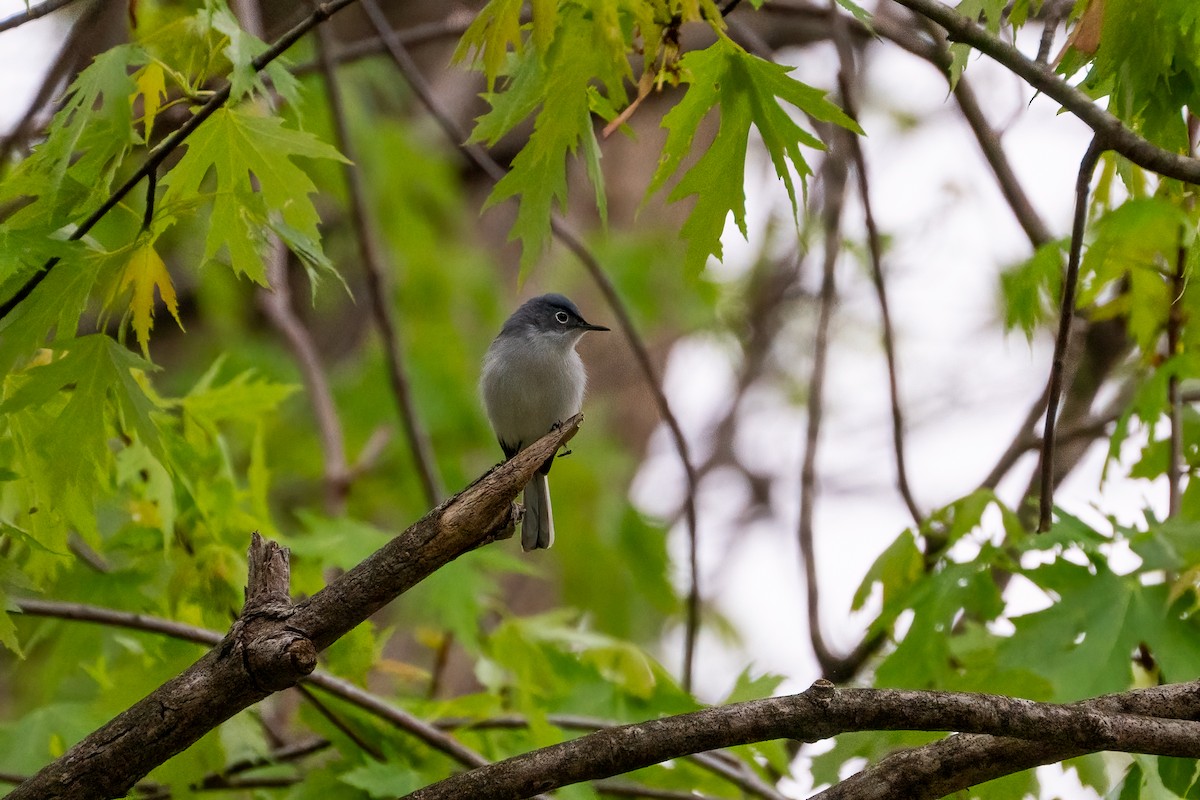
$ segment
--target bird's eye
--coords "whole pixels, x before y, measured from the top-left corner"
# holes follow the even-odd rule
[[[554,315],[557,322],[561,324],[565,324],[569,321],[569,317],[567,313],[563,311],[559,311]]]

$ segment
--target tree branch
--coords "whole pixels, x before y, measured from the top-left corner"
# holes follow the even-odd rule
[[[1054,434],[1063,382],[1067,347],[1074,316],[1075,298],[1084,232],[1086,226],[1088,198],[1091,177],[1105,145],[1098,135],[1091,142],[1081,161],[1076,184],[1075,208],[1068,264],[1063,283],[1059,325],[1047,393],[1047,403],[1041,462],[1041,475],[1038,532],[1044,532],[1050,529],[1052,518],[1054,479]]]
[[[390,386],[427,502],[435,505],[445,494],[428,434],[420,422],[404,363],[403,348],[391,301],[385,267],[385,257],[379,246],[370,203],[346,117],[343,99],[331,54],[334,39],[327,29],[319,28],[317,32],[317,54],[333,121],[335,144],[348,160],[343,169],[349,195],[351,222],[355,231],[373,317],[380,336]]]
[[[845,138],[854,165],[867,234],[872,280],[880,309],[882,333],[886,363],[891,407],[894,461],[896,466],[898,490],[915,524],[919,526],[924,517],[915,500],[909,484],[905,456],[903,418],[900,402],[894,331],[890,313],[882,266],[882,244],[872,207],[868,172],[864,153],[858,135],[843,131],[838,134]],[[854,93],[854,54],[844,17],[838,10],[836,0],[830,0],[831,30],[840,61],[837,81],[844,109],[851,118],[858,122],[857,98]]]
[[[25,11],[16,13],[0,21],[0,32],[2,32],[16,28],[28,22],[44,17],[70,4],[76,0],[48,0],[36,6],[32,6]]]
[[[326,512],[336,515],[343,509],[351,479],[351,472],[346,455],[343,429],[330,384],[313,338],[293,308],[288,268],[288,249],[277,235],[272,242],[266,270],[269,287],[257,292],[259,306],[282,337],[291,352],[302,379],[312,412],[322,453]]]
[[[1044,742],[1067,743],[1082,751],[1109,750],[1195,758],[1200,756],[1200,723],[1135,715],[982,694],[873,689],[837,689],[827,681],[819,681],[802,694],[740,703],[611,729],[541,749],[443,780],[408,795],[406,800],[449,800],[466,797],[482,800],[518,800],[532,793],[624,773],[694,752],[781,738],[817,741],[843,732],[870,730],[918,730],[992,734]],[[1198,684],[1186,684],[1193,693]]]
[[[1164,176],[1200,185],[1200,160],[1168,151],[1153,144],[1125,127],[1119,119],[1095,103],[1091,98],[1056,75],[1046,66],[1028,58],[1015,47],[938,0],[894,0],[899,4],[935,22],[946,30],[950,39],[967,44],[997,61],[1037,90],[1053,99],[1091,128],[1096,136],[1104,141],[1106,148],[1116,151],[1141,167]]]
[[[683,682],[685,689],[691,690],[696,640],[699,628],[700,600],[697,533],[698,525],[695,503],[698,482],[686,439],[663,391],[646,346],[636,328],[623,300],[596,257],[557,214],[551,217],[551,233],[580,261],[605,298],[634,354],[636,360],[670,433],[685,473],[686,484],[685,511],[689,535],[689,567],[690,583],[687,601]],[[363,0],[363,7],[395,64],[451,143],[469,160],[497,183],[508,172],[480,145],[468,141],[468,135],[439,105],[428,82],[423,77],[395,31],[390,26],[375,0]]]
[[[583,417],[579,414],[508,461],[498,465],[312,597],[293,606],[288,603],[279,577],[283,571],[279,549],[256,538],[251,550],[253,581],[247,592],[247,607],[220,643],[182,673],[81,741],[9,795],[12,800],[56,798],[100,798],[121,796],[154,767],[185,748],[229,717],[276,691],[294,685],[315,668],[316,655],[404,591],[460,555],[479,546],[511,536],[518,515],[512,502],[542,464],[575,434]]]
[[[810,800],[888,800],[899,797],[909,800],[936,800],[984,782],[1045,764],[1059,762],[1095,750],[1072,741],[1047,739],[1039,741],[982,735],[955,735],[921,747],[899,751],[817,795]],[[1200,684],[1193,682],[1146,688],[1090,699],[1072,706],[1092,712],[1111,713],[1168,719],[1191,720],[1200,718]]]

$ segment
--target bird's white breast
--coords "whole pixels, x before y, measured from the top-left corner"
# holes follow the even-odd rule
[[[481,379],[481,389],[488,416],[497,435],[505,445],[520,449],[550,431],[553,426],[564,421],[581,410],[587,376],[582,361],[574,347],[576,338],[529,336],[502,337],[493,342],[485,357]]]

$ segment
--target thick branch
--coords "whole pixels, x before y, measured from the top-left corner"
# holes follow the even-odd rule
[[[1153,144],[1125,127],[1119,119],[1101,107],[1080,90],[1070,85],[1046,66],[1028,58],[1015,47],[938,0],[895,0],[900,4],[942,26],[952,40],[965,43],[994,59],[1027,82],[1030,86],[1052,98],[1090,127],[1106,146],[1146,169],[1164,176],[1200,185],[1200,160],[1168,151]]]
[[[900,751],[815,796],[813,800],[880,800],[902,797],[911,800],[934,800],[999,777],[1078,756],[1094,750],[1066,740],[1035,741],[980,735],[957,735],[917,748]],[[1194,682],[1153,687],[1100,697],[1078,703],[1076,707],[1093,711],[1183,719],[1200,719],[1200,685]]]
[[[311,598],[284,611],[271,601],[239,619],[222,642],[190,667],[83,740],[12,793],[11,800],[120,797],[151,770],[242,709],[298,681],[313,670],[316,655],[404,591],[460,555],[483,544],[511,536],[517,516],[512,502],[543,462],[575,434],[583,417],[578,415],[502,465],[497,466]],[[251,596],[278,598],[275,581],[266,579],[278,571],[269,564],[277,557],[266,547],[254,575],[264,578]]]
[[[617,775],[696,752],[780,738],[814,741],[849,731],[880,730],[960,731],[1070,744],[1084,751],[1109,750],[1195,758],[1200,755],[1200,723],[1118,713],[983,694],[863,689],[839,690],[826,681],[819,681],[803,694],[740,703],[603,731],[457,775],[408,795],[408,800],[446,800],[469,797],[479,800],[515,800],[577,782]]]

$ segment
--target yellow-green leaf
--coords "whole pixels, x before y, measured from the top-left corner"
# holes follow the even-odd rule
[[[146,242],[134,250],[125,266],[120,280],[119,291],[132,287],[129,309],[132,313],[132,323],[143,354],[148,356],[149,333],[153,326],[154,306],[154,291],[156,287],[164,304],[182,329],[182,323],[179,317],[177,297],[169,274],[164,263],[150,242]]]
[[[137,91],[131,98],[131,102],[141,95],[143,102],[143,115],[144,137],[146,143],[150,141],[153,125],[159,111],[166,96],[165,72],[158,62],[152,62],[140,70],[135,80]]]

